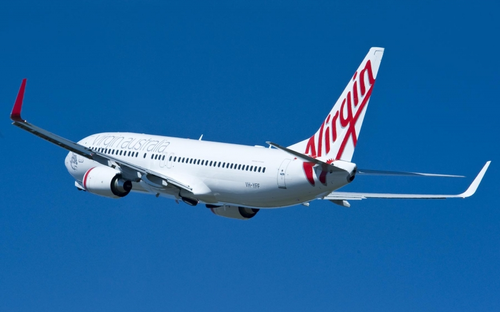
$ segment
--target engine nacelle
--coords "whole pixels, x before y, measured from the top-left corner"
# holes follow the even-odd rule
[[[247,220],[253,218],[257,213],[260,209],[242,207],[225,205],[223,206],[206,205],[214,214],[220,216],[228,218],[243,220]]]
[[[119,198],[128,195],[132,188],[132,182],[121,177],[120,171],[106,166],[100,166],[89,169],[85,174],[83,180],[83,186],[85,190],[93,194],[113,198]]]

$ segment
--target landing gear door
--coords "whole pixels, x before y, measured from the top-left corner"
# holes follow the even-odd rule
[[[286,171],[289,164],[291,160],[289,159],[285,159],[280,166],[278,171],[277,182],[279,188],[286,189]]]

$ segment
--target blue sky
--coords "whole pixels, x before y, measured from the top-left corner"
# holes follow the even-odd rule
[[[498,311],[500,307],[500,214],[497,183],[499,154],[498,95],[500,79],[497,2],[481,1],[366,1],[335,3],[324,1],[222,2],[212,5],[194,2],[119,1],[70,3],[60,2],[19,1],[0,4],[0,33],[3,43],[0,76],[3,122],[0,126],[3,182],[0,192],[0,310],[5,311],[258,311]],[[355,203],[348,209],[326,202],[314,201],[310,206],[261,211],[254,220],[243,222],[216,217],[203,208],[135,194],[116,201],[77,191],[62,162],[67,152],[11,125],[8,117],[22,78],[28,78],[23,118],[75,142],[88,134],[106,131],[129,131],[193,138],[255,145],[270,140],[287,146],[306,138],[315,132],[370,47],[381,46],[386,49],[353,161],[363,168],[465,174],[466,179],[359,177],[346,189],[356,191],[444,193],[463,191],[487,160],[493,161],[476,195],[466,200],[423,201],[369,200]]]

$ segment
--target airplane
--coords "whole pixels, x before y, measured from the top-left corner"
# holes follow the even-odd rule
[[[373,198],[428,199],[465,198],[474,195],[491,161],[486,163],[465,192],[455,195],[390,194],[341,192],[337,190],[352,182],[357,175],[369,174],[374,175],[454,177],[462,177],[454,175],[370,170],[359,169],[355,163],[351,162],[384,52],[384,48],[373,47],[368,52],[337,101],[316,132],[309,138],[287,147],[267,141],[268,147],[231,144],[181,138],[126,132],[112,132],[92,134],[75,143],[27,122],[21,116],[26,80],[23,80],[10,116],[14,125],[69,151],[65,159],[65,166],[74,180],[77,189],[109,198],[122,198],[133,192],[151,194],[177,200],[192,206],[203,204],[216,215],[229,218],[245,220],[251,219],[262,209],[287,207],[297,205],[309,206],[310,202],[317,199],[326,200],[345,207],[350,207],[349,200],[359,200]]]

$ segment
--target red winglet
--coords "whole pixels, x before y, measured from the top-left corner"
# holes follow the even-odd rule
[[[14,121],[22,122],[26,121],[21,118],[21,113],[23,100],[26,83],[27,78],[23,79],[23,80],[18,94],[13,108],[11,114],[10,118]]]

